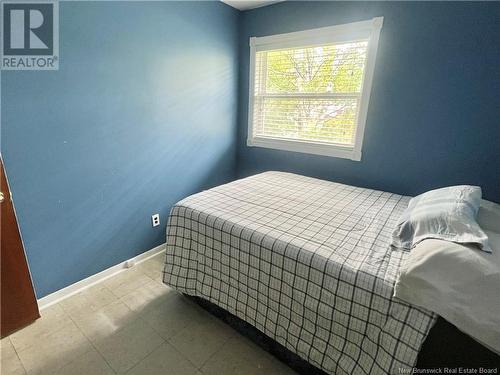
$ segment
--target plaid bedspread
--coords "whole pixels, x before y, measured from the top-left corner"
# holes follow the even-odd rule
[[[437,317],[432,313],[392,298],[393,288],[399,267],[407,253],[390,247],[391,234],[401,213],[407,206],[409,198],[391,193],[361,188],[280,172],[266,172],[195,194],[177,203],[172,209],[167,228],[167,244],[164,282],[184,293],[204,298],[246,321],[305,360],[331,374],[398,374],[400,369],[414,366],[420,348]]]

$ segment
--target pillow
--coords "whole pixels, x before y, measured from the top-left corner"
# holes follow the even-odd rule
[[[422,194],[410,200],[408,207],[402,215],[394,232],[391,245],[403,249],[411,249],[423,240],[433,238],[464,244],[475,244],[483,251],[491,252],[487,236],[478,224],[476,219],[481,201],[481,188],[476,186],[461,185],[432,190]]]
[[[486,231],[490,231],[500,233],[500,204],[489,201],[483,199],[478,213],[477,220],[482,229]],[[494,247],[492,244],[489,238],[490,247]]]

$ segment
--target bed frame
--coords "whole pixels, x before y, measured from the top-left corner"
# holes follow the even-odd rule
[[[500,364],[500,356],[480,344],[469,336],[460,331],[454,326],[445,320],[439,317],[424,343],[419,354],[416,365],[417,369],[440,368],[455,368],[459,367],[468,368],[498,368]],[[329,375],[310,364],[258,330],[248,323],[209,301],[198,297],[186,296],[213,315],[220,319],[286,364],[300,374],[309,375]]]

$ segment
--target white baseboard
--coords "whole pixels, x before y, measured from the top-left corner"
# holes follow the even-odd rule
[[[165,251],[165,244],[162,244],[135,257],[125,261],[75,283],[48,295],[42,298],[38,299],[38,306],[40,310],[42,310],[67,298],[101,282],[135,265],[145,261],[158,254]]]

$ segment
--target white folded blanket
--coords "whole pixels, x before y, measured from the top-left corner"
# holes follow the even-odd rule
[[[493,253],[486,253],[474,247],[436,239],[426,239],[412,250],[402,266],[395,288],[394,296],[415,305],[421,306],[438,314],[461,330],[496,352],[500,354],[500,205],[490,202],[483,201],[477,220],[488,236]]]

